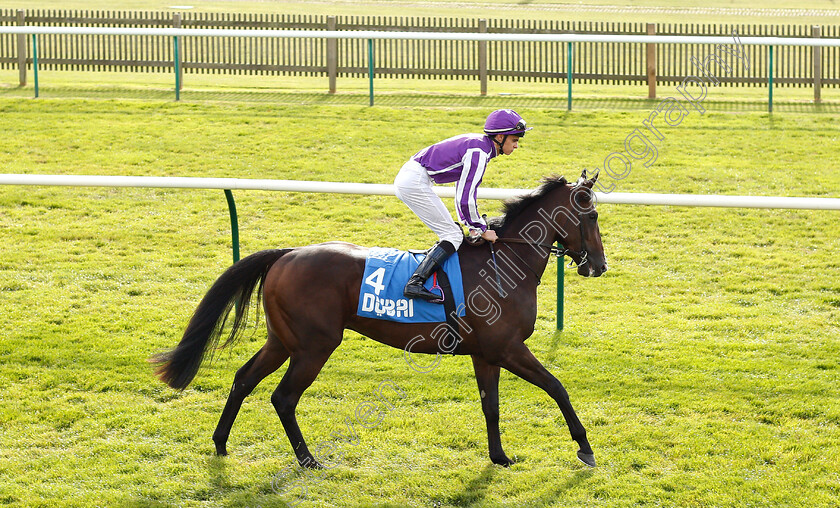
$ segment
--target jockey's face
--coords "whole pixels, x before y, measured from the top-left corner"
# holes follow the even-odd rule
[[[504,139],[504,144],[500,146],[500,151],[505,155],[509,155],[518,148],[518,144],[519,136],[515,135],[511,135],[505,136],[500,134],[495,136],[497,142],[497,146]]]

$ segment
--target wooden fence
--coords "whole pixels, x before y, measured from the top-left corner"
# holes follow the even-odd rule
[[[244,14],[36,10],[24,11],[0,10],[0,25],[188,28],[422,31],[443,32],[711,35],[721,35],[799,37],[840,37],[840,26],[616,23],[527,20]],[[374,64],[377,77],[479,80],[483,94],[488,80],[566,82],[567,45],[555,42],[375,40]],[[183,73],[265,74],[327,76],[334,92],[336,77],[366,77],[368,72],[366,41],[355,39],[301,39],[189,37],[183,39],[180,54]],[[711,44],[575,43],[573,57],[575,83],[620,84],[647,84],[652,92],[657,84],[678,84],[687,76],[697,74],[691,58],[701,60],[715,51]],[[42,35],[39,39],[39,67],[46,70],[97,70],[142,72],[174,72],[172,40],[156,36]],[[840,48],[776,47],[773,83],[777,86],[813,87],[818,101],[820,88],[840,86]],[[752,66],[747,70],[735,65],[731,75],[719,78],[724,86],[764,86],[767,82],[768,46],[746,46]],[[2,34],[0,38],[0,69],[19,69],[21,86],[26,83],[26,72],[33,64],[27,36]]]

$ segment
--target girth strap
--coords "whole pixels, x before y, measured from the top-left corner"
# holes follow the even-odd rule
[[[433,274],[436,278],[436,284],[441,290],[443,294],[443,303],[448,331],[446,340],[442,352],[454,355],[458,354],[461,340],[459,324],[457,318],[457,310],[455,304],[455,300],[449,278],[442,268]]]

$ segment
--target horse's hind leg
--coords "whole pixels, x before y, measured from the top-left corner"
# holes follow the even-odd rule
[[[244,400],[263,379],[278,369],[288,358],[289,354],[277,337],[270,333],[267,342],[250,360],[237,371],[229,396],[213,436],[217,455],[227,455],[226,444],[233,424]]]
[[[340,341],[340,337],[331,348],[327,347],[316,350],[297,351],[291,358],[289,367],[279,385],[272,395],[271,400],[289,439],[299,464],[304,467],[319,468],[324,467],[317,462],[310,452],[303,437],[295,416],[296,407],[304,391],[312,384],[333,351]],[[312,338],[310,343],[317,343],[318,339]]]
[[[501,444],[499,425],[499,394],[498,389],[500,373],[500,367],[489,364],[483,358],[473,355],[472,358],[481,400],[482,409],[485,417],[488,438],[489,454],[493,463],[507,467],[515,462],[507,457]]]

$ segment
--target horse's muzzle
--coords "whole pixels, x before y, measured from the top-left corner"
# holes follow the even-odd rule
[[[601,263],[593,263],[590,259],[590,261],[582,265],[578,265],[578,274],[585,277],[599,277],[609,269],[605,261]]]

